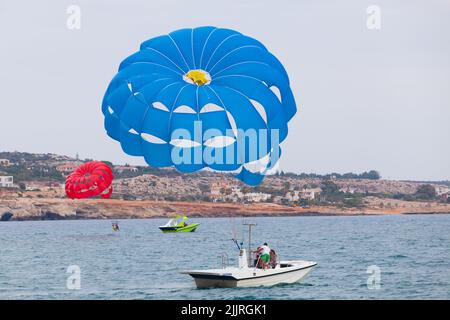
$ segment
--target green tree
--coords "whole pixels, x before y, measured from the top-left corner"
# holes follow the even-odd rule
[[[343,201],[343,205],[346,207],[362,207],[363,202],[361,197],[352,197],[348,198],[345,198]]]
[[[202,193],[209,193],[211,192],[211,188],[209,184],[203,183],[202,183],[198,185],[199,189]]]
[[[380,173],[378,171],[372,170],[368,172],[368,179],[377,180],[379,180],[381,177]]]
[[[335,183],[330,180],[324,180],[321,184],[322,194],[327,195],[334,195],[338,193],[339,193],[339,188]]]
[[[104,163],[107,165],[112,168],[114,167],[113,163],[109,161],[105,160],[100,161]]]
[[[424,184],[419,186],[415,194],[415,195],[417,199],[426,200],[431,200],[435,198],[436,196],[436,192],[435,187],[429,184]]]

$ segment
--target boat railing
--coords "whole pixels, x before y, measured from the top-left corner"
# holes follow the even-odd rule
[[[227,254],[226,253],[222,253],[221,257],[221,261],[222,267],[223,269],[227,267],[228,267],[229,263],[229,258]]]

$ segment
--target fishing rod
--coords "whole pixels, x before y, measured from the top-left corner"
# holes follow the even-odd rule
[[[231,227],[232,235],[232,239],[231,239],[236,245],[239,251],[240,250],[241,250],[243,246],[243,242],[242,240],[239,244],[237,237],[237,232],[234,219],[232,218],[230,218]]]
[[[241,251],[242,245],[243,247],[243,242],[241,241],[240,245],[238,241],[238,240],[234,238],[232,240],[236,245],[239,251],[240,249]]]

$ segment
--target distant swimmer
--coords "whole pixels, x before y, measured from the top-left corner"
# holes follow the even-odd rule
[[[120,230],[119,226],[117,222],[113,222],[112,225],[113,232],[114,231],[120,231]]]

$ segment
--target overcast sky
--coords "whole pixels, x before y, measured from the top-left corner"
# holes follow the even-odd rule
[[[142,160],[123,153],[118,143],[107,136],[104,130],[101,99],[121,60],[137,50],[142,41],[180,28],[210,25],[234,29],[260,40],[282,61],[288,71],[299,111],[289,124],[289,136],[282,146],[281,168],[286,171],[322,173],[379,170],[384,178],[432,180],[450,179],[450,1],[398,1],[317,1],[260,0],[220,1],[172,0],[120,1],[78,0],[64,1],[0,0],[0,151],[51,152],[120,163],[143,164]],[[381,30],[369,30],[366,25],[368,15],[366,9],[375,3],[381,10]],[[69,5],[78,5],[81,10],[81,30],[69,30],[66,26]]]

